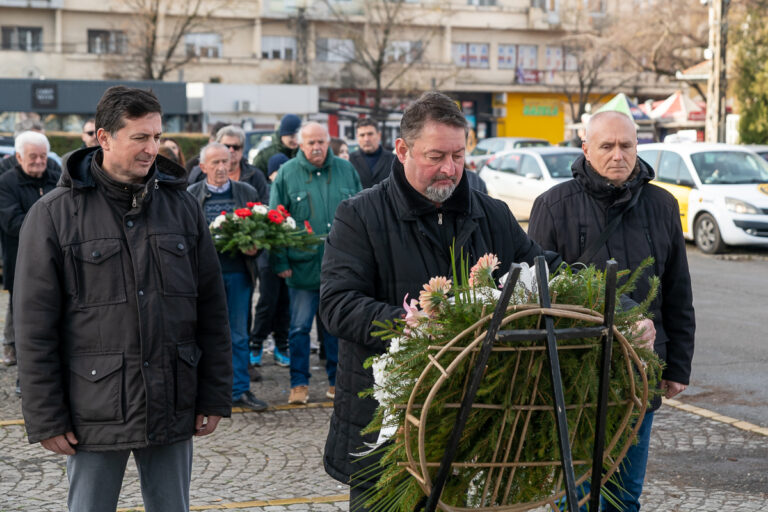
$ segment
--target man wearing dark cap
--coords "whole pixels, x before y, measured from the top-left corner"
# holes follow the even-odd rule
[[[269,181],[276,175],[276,171],[273,172],[269,170],[269,164],[270,158],[279,153],[284,154],[289,159],[295,157],[298,149],[298,142],[297,135],[301,124],[301,120],[296,114],[285,114],[281,120],[279,127],[273,136],[271,145],[260,151],[254,159],[252,165],[261,170]]]

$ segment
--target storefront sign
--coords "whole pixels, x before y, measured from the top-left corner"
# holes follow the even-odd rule
[[[32,109],[43,109],[47,110],[56,109],[58,104],[57,84],[48,82],[36,82],[31,84],[32,104]]]
[[[523,99],[523,116],[533,116],[556,117],[559,113],[559,103],[557,100],[535,99]]]

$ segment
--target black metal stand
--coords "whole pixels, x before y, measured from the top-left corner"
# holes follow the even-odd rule
[[[498,341],[546,340],[548,357],[555,401],[554,408],[564,478],[568,512],[578,511],[578,502],[571,448],[569,442],[569,436],[557,345],[557,339],[569,339],[602,336],[601,371],[599,385],[590,505],[599,501],[605,436],[605,432],[615,303],[617,263],[609,260],[606,269],[605,309],[603,326],[554,330],[554,319],[548,315],[543,315],[545,329],[498,331],[520,274],[521,266],[513,263],[510,269],[509,276],[488,327],[487,335],[480,349],[467,391],[460,406],[447,447],[432,485],[432,489],[424,507],[425,512],[435,511],[456,455],[460,438],[472,408],[493,344]],[[544,308],[550,308],[547,265],[544,256],[538,256],[535,260],[540,306]],[[591,510],[600,510],[596,506]]]

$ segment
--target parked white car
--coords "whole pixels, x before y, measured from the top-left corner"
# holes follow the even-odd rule
[[[465,158],[465,165],[471,169],[476,171],[482,169],[486,162],[495,154],[513,149],[546,146],[550,146],[550,143],[545,139],[522,137],[491,137],[479,141],[475,148]]]
[[[505,201],[518,220],[528,220],[535,199],[542,193],[557,184],[572,178],[571,164],[582,153],[581,149],[558,147],[532,147],[530,148],[507,151],[494,155],[480,171],[480,177],[485,180],[489,195]]]
[[[694,240],[699,249],[706,253],[716,253],[724,251],[728,245],[752,245],[768,247],[768,162],[745,147],[736,145],[694,143],[672,144],[656,143],[643,145],[638,148],[638,155],[655,169],[657,177],[654,183],[671,192],[678,201],[683,232],[686,239]]]

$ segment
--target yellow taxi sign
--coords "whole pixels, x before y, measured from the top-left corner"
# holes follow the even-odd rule
[[[761,184],[758,186],[758,190],[763,193],[767,195],[768,195],[768,184]]]

